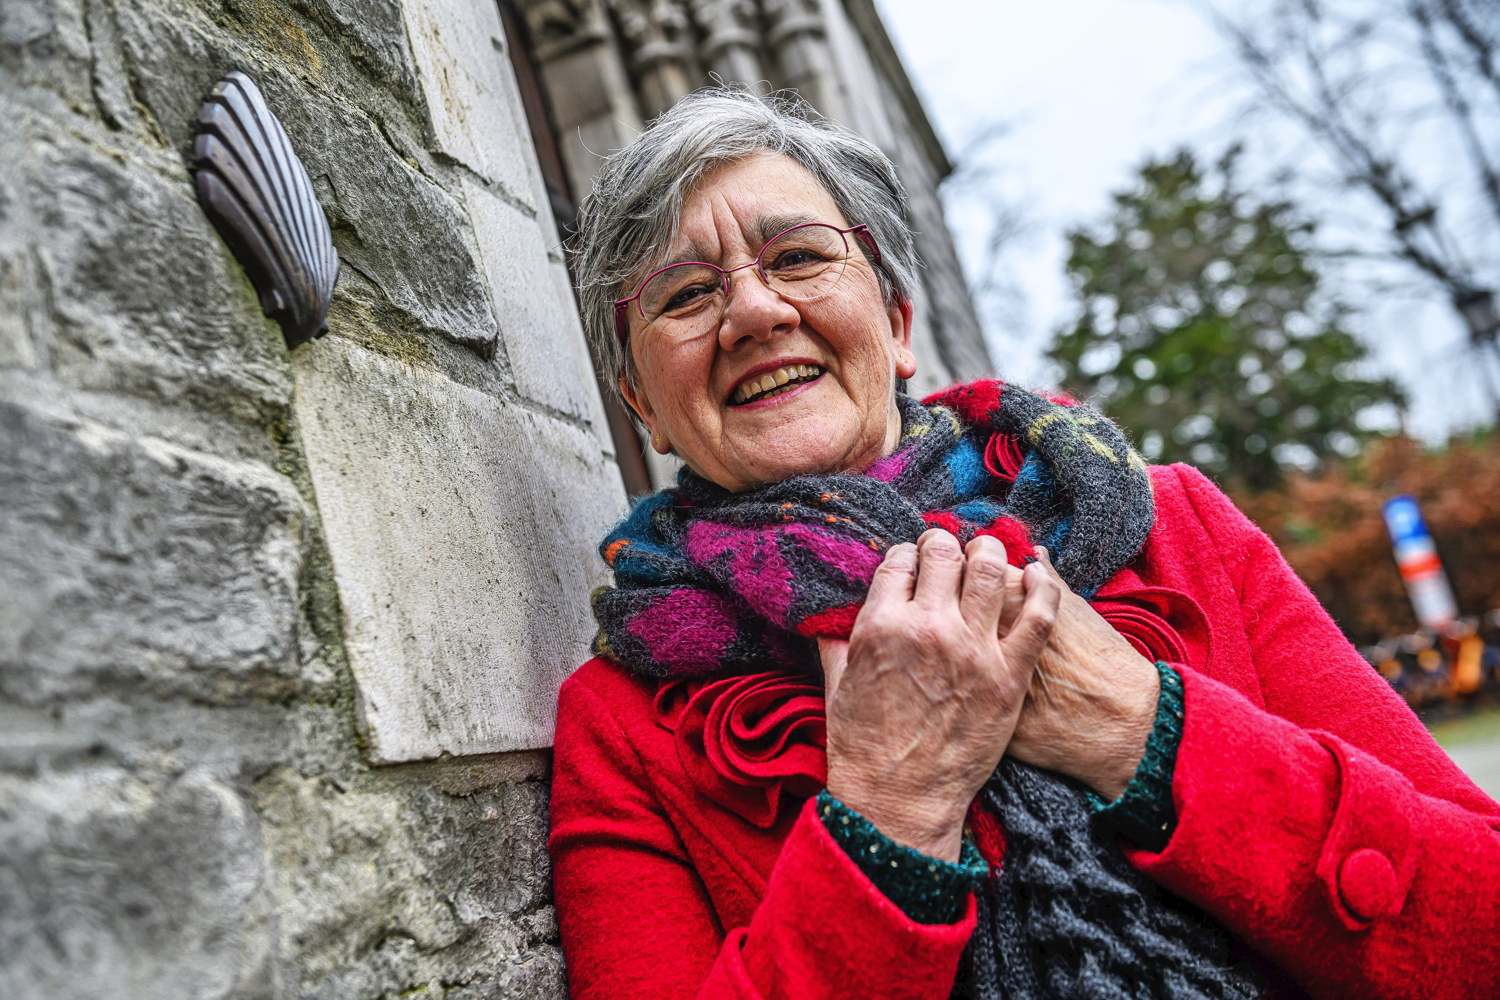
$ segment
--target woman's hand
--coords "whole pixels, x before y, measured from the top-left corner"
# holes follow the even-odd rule
[[[839,800],[868,817],[887,837],[933,856],[955,862],[959,857],[963,823],[970,802],[993,771],[1011,738],[1037,663],[1055,623],[1062,589],[1060,580],[1038,564],[1021,571],[1008,565],[1004,547],[996,538],[978,537],[962,550],[953,535],[937,529],[926,531],[916,543],[894,546],[879,567],[849,641],[820,640],[827,687],[828,788]],[[1015,596],[1025,595],[1002,639],[999,631],[1009,586]]]
[[[1006,753],[1022,761],[1078,778],[1110,801],[1118,797],[1135,773],[1154,723],[1160,678],[1154,665],[1143,656],[1084,600],[1072,592],[1054,571],[1044,548],[1038,562],[1062,593],[1056,622],[1031,680],[1030,689]]]

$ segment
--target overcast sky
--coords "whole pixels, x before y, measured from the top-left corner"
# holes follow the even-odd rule
[[[995,187],[1027,215],[1032,229],[1009,259],[1025,301],[988,325],[992,352],[1004,378],[1032,383],[1049,377],[1041,352],[1054,330],[1072,316],[1071,296],[1065,281],[1063,232],[1069,225],[1097,220],[1109,210],[1109,192],[1129,183],[1133,169],[1147,154],[1168,152],[1183,142],[1213,156],[1236,135],[1249,96],[1234,73],[1228,51],[1188,0],[879,0],[888,26],[951,154],[957,156],[971,137],[992,121],[1009,121],[1011,129],[986,156],[1000,171]],[[1376,350],[1378,367],[1404,380],[1413,396],[1411,428],[1430,440],[1485,420],[1489,407],[1462,350],[1463,331],[1441,305],[1386,300],[1360,303],[1367,312],[1355,325]],[[978,257],[988,226],[982,214],[950,203],[950,222],[967,259]]]

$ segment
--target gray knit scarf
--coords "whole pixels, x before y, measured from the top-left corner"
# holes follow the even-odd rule
[[[1257,970],[1234,950],[1232,938],[1212,917],[1156,885],[1126,860],[1112,833],[1096,823],[1086,790],[1069,779],[1005,757],[981,793],[983,803],[1000,817],[1008,841],[1000,876],[977,891],[979,921],[953,996],[981,1000],[1249,1000],[1261,994],[1265,985]]]

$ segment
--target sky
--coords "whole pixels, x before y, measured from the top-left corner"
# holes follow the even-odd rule
[[[1260,151],[1268,173],[1276,157],[1301,156],[1295,136],[1260,117],[1245,117],[1252,98],[1225,46],[1190,0],[879,0],[887,25],[950,155],[959,159],[969,141],[989,126],[1004,121],[1007,130],[981,156],[994,169],[992,186],[1024,216],[1025,228],[1007,258],[1007,272],[1021,296],[985,324],[1000,376],[1022,383],[1045,383],[1051,374],[1042,353],[1054,330],[1070,321],[1074,307],[1063,269],[1066,228],[1099,220],[1109,211],[1109,192],[1129,184],[1134,168],[1149,154],[1166,154],[1182,143],[1213,157],[1239,134],[1252,138],[1248,162]],[[1362,310],[1352,326],[1372,346],[1374,370],[1397,377],[1412,395],[1408,428],[1430,442],[1488,421],[1489,402],[1461,346],[1465,334],[1445,304],[1408,296],[1373,296],[1356,281],[1348,294]],[[966,262],[980,259],[990,220],[969,198],[948,197],[949,221]],[[1312,205],[1308,209],[1358,213],[1359,205]]]

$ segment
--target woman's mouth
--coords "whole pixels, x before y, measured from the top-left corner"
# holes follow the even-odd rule
[[[775,396],[816,379],[825,372],[820,366],[809,364],[790,364],[745,380],[732,392],[731,405],[743,405]]]

